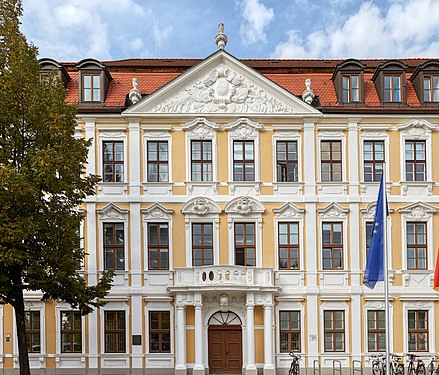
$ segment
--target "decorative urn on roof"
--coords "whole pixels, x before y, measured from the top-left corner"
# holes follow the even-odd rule
[[[218,25],[218,29],[219,33],[217,34],[215,38],[215,42],[217,45],[219,49],[224,50],[225,47],[227,43],[227,36],[223,33],[224,29],[224,25],[223,23],[219,23]]]

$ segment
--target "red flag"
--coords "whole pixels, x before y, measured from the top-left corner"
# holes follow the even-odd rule
[[[438,248],[438,253],[437,258],[435,272],[434,277],[434,281],[433,288],[437,291],[439,292],[439,250]]]

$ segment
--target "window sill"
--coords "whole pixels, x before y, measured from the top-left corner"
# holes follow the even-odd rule
[[[249,195],[250,196],[257,196],[260,194],[260,190],[261,182],[259,181],[228,181],[229,189],[229,194],[233,196]]]
[[[143,182],[142,184],[144,192],[147,195],[172,195],[172,189],[174,184],[171,182]]]
[[[108,195],[126,195],[129,184],[126,182],[100,182],[96,185],[98,185],[98,192],[99,194]]]
[[[327,182],[319,181],[315,183],[317,185],[319,194],[328,195],[333,195],[346,194],[349,183],[347,182],[342,181],[338,182]]]
[[[369,182],[361,181],[359,185],[360,185],[360,190],[361,194],[368,195],[377,196],[379,190],[380,184],[380,182]],[[392,185],[392,182],[387,182],[386,185],[386,190],[387,194],[390,194],[390,189]]]
[[[187,188],[187,194],[190,195],[217,195],[217,190],[219,183],[218,181],[185,181],[185,184]]]
[[[401,195],[407,196],[408,195],[424,196],[428,196],[432,195],[432,188],[435,182],[431,181],[401,181]]]
[[[291,195],[301,195],[304,183],[302,182],[273,182],[274,192],[277,195],[282,195],[286,194]]]
[[[406,270],[402,270],[402,285],[405,287],[419,287],[426,288],[433,287],[434,275],[434,270],[410,270],[404,269]]]

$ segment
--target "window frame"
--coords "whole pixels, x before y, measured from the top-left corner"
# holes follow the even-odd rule
[[[344,250],[345,246],[344,239],[344,226],[342,221],[322,221],[321,229],[322,257],[322,269],[325,271],[332,271],[334,270],[339,271],[344,270],[345,266],[345,257]],[[341,248],[341,268],[334,268],[334,262],[335,259],[334,254],[334,248]],[[331,239],[331,243],[325,244],[324,242],[323,227],[326,225],[330,225],[331,228],[330,233]],[[341,244],[334,243],[334,225],[340,225],[341,231]],[[325,254],[325,248],[330,249],[331,253],[331,264],[332,264],[331,268],[325,268]]]
[[[344,104],[356,103],[360,103],[362,102],[361,93],[361,84],[360,80],[361,78],[361,74],[348,74],[344,73],[346,74],[341,74],[341,96]],[[352,93],[354,89],[352,83],[352,77],[356,77],[358,81],[357,80],[358,85],[356,89],[357,90],[358,100],[352,100]],[[348,80],[348,88],[346,89],[344,84],[345,82],[345,78],[349,79]],[[347,93],[347,100],[345,100],[345,93]]]
[[[42,328],[41,310],[25,309],[25,324],[28,325],[26,315],[30,313],[29,325],[30,329],[26,327],[26,342],[29,355],[30,354],[40,354],[44,353],[42,347],[43,343]],[[39,339],[39,345],[40,351],[33,351],[32,339],[36,335]],[[32,326],[34,319],[33,314],[38,314],[39,328],[35,330]]]
[[[77,354],[83,352],[83,337],[82,330],[83,326],[82,321],[82,316],[79,310],[63,310],[65,309],[59,311],[60,319],[60,337],[61,353],[72,353]],[[81,345],[80,350],[75,350],[65,351],[64,346],[63,335],[65,334],[70,336],[70,342],[73,343],[73,348],[75,348],[74,343],[74,335],[80,335],[80,339]],[[63,329],[63,314],[68,313],[71,319],[73,316],[73,321],[70,319],[70,323],[74,328],[74,322],[75,322],[74,315],[79,313],[80,328],[78,329],[73,328],[68,330]]]
[[[278,269],[283,271],[296,270],[301,270],[300,266],[302,261],[301,256],[300,247],[301,249],[300,223],[297,221],[278,221],[277,224],[278,231],[277,229],[278,259]],[[288,255],[287,259],[288,267],[281,267],[281,252],[281,248],[288,248]],[[281,244],[280,238],[281,234],[281,230],[280,229],[282,225],[287,225],[287,232],[288,244]],[[297,244],[291,244],[290,241],[291,234],[290,230],[292,225],[297,225],[297,235],[298,239]],[[290,266],[291,264],[291,250],[297,250],[297,267],[294,268]]]
[[[407,309],[407,347],[410,352],[429,352],[430,339],[429,326],[429,311],[427,308],[426,310],[416,309],[417,310]],[[425,313],[426,318],[425,320],[427,328],[423,329],[419,329],[419,313]],[[426,335],[426,349],[419,349],[420,345],[418,337],[421,335]],[[416,349],[410,349],[410,335],[415,334],[417,338],[415,342]],[[415,313],[415,328],[410,328],[410,313]]]
[[[425,103],[435,103],[439,102],[439,79],[439,75],[431,74],[424,74],[422,78],[422,89],[423,94],[422,98]],[[437,91],[437,94],[438,100],[432,100],[434,97],[434,92]],[[436,78],[438,85],[435,89],[433,84],[434,80]],[[425,83],[428,80],[430,88],[426,89],[425,84]],[[426,92],[430,93],[429,94],[429,98],[427,101],[425,97]]]
[[[170,354],[171,352],[172,341],[171,332],[171,316],[170,311],[166,310],[161,311],[155,310],[149,310],[148,313],[148,353],[163,353]],[[155,329],[151,328],[151,314],[159,314],[159,319],[158,321],[160,326],[161,318],[161,314],[167,314],[169,322],[169,329],[161,328]],[[162,335],[167,333],[169,336],[169,350],[164,351],[160,349],[162,341]],[[152,350],[151,346],[152,342],[151,337],[152,334],[159,334],[159,350]]]
[[[384,321],[385,325],[385,310],[380,309],[376,310],[370,309],[366,311],[366,325],[367,329],[366,334],[367,352],[381,352],[385,351],[385,327],[381,328],[379,326],[379,321]],[[373,334],[375,338],[374,343],[378,349],[371,350],[370,345],[369,339],[369,335]],[[369,327],[369,316],[370,312],[374,314],[374,327],[372,328]],[[380,340],[380,336],[384,335],[384,348],[380,349],[380,344],[382,340]],[[384,314],[383,319],[379,319],[379,314]],[[378,316],[378,321],[377,319]]]
[[[253,140],[233,140],[232,144],[233,150],[232,148],[233,162],[233,169],[232,173],[233,177],[233,182],[239,182],[237,183],[246,182],[256,182],[255,171],[255,144]],[[242,145],[242,153],[243,159],[239,160],[235,159],[235,145],[240,144]],[[242,180],[236,180],[236,173],[235,169],[237,165],[242,165]],[[253,166],[253,179],[247,179],[246,168],[247,164]],[[246,159],[245,155],[246,155],[246,144],[252,145],[252,159]]]
[[[301,321],[302,319],[300,310],[278,310],[279,324],[279,353],[288,353],[292,351],[297,352],[301,352],[302,342],[302,325]],[[281,321],[282,323],[281,315],[283,313],[288,313],[288,324],[289,328],[283,331]],[[298,315],[298,329],[291,328],[291,315],[294,313]],[[282,349],[282,334],[285,334],[285,331],[288,336],[287,343],[288,347],[287,351]],[[293,348],[293,340],[290,339],[294,335],[298,335],[297,344],[298,342],[298,348]]]
[[[404,159],[405,171],[404,175],[405,181],[410,182],[424,182],[428,181],[427,176],[427,144],[426,140],[410,139],[406,139],[404,142],[404,150],[403,148],[404,155]],[[406,154],[406,149],[407,143],[413,143],[414,148],[413,149],[414,159],[407,159]],[[424,159],[420,159],[418,162],[417,155],[417,144],[424,144]],[[416,170],[417,165],[424,165],[424,179],[417,179],[417,174]],[[413,165],[413,175],[414,179],[410,180],[406,177],[408,177],[407,167],[409,163]]]
[[[192,249],[192,267],[208,266],[212,266],[214,263],[214,224],[211,222],[191,222],[191,233],[192,239],[191,237]],[[196,226],[201,226],[201,231],[200,235],[202,244],[198,245],[199,244],[194,244],[194,237],[195,233],[194,228]],[[212,241],[210,246],[205,244],[205,227],[210,226],[211,228]],[[212,264],[206,264],[204,254],[205,256],[205,250],[211,250],[212,256]],[[201,250],[201,264],[195,264],[195,250]]]
[[[169,159],[170,153],[169,148],[169,144],[167,140],[146,140],[146,169],[147,173],[146,178],[147,182],[152,183],[169,183]],[[157,145],[156,146],[157,160],[150,161],[149,157],[149,146],[153,144]],[[160,178],[160,166],[165,165],[167,170],[166,173],[168,177],[167,180],[161,181]],[[165,160],[160,160],[160,145],[165,145],[166,143],[167,151],[166,149],[167,159]],[[150,180],[150,175],[149,168],[150,164],[156,166],[156,173],[154,173],[156,180]]]
[[[126,170],[125,169],[125,151],[123,152],[124,159],[121,161],[115,161],[115,148],[116,144],[122,144],[123,151],[125,148],[124,141],[118,140],[103,140],[102,143],[102,182],[107,183],[120,183],[125,181]],[[105,145],[110,143],[112,144],[112,159],[114,160],[108,161],[105,160]],[[105,166],[110,164],[113,168],[111,181],[105,181]],[[116,165],[123,165],[122,180],[120,181],[116,181]]]
[[[295,183],[299,182],[299,156],[300,150],[298,147],[298,140],[290,140],[278,139],[275,141],[275,145],[276,177],[276,183]],[[278,148],[281,143],[285,143],[285,151],[286,157],[284,161],[279,161],[279,150]],[[288,158],[289,150],[289,145],[294,143],[295,147],[296,159],[291,160]],[[288,182],[289,170],[289,166],[290,162],[295,165],[293,175],[293,180]],[[284,173],[286,178],[282,179],[279,175],[279,167],[282,165],[286,172]]]
[[[337,183],[342,184],[344,180],[346,174],[344,168],[345,163],[344,162],[344,151],[345,147],[344,143],[344,139],[337,138],[335,139],[331,139],[320,137],[318,144],[319,146],[319,182],[324,184],[331,183]],[[322,143],[330,143],[330,158],[329,162],[327,161],[323,161],[322,156]],[[333,161],[332,157],[332,144],[336,142],[340,144],[340,160]],[[322,176],[323,170],[323,164],[330,164],[330,181],[323,180]],[[334,181],[333,172],[333,164],[339,164],[340,168],[341,176],[339,181]]]
[[[105,354],[122,353],[127,353],[127,320],[128,322],[127,315],[127,310],[115,310],[109,309],[104,311],[103,318],[104,329],[103,336],[103,344],[104,342],[103,350]],[[124,328],[122,329],[115,328],[110,330],[107,329],[107,313],[123,314],[124,320]],[[124,346],[123,350],[118,350],[116,349],[112,351],[107,350],[107,341],[106,339],[108,334],[115,335],[114,337],[115,349],[118,343],[117,335],[123,333],[124,339]],[[115,321],[117,327],[118,318],[117,320],[117,314]]]
[[[125,224],[122,222],[104,222],[103,225],[103,258],[104,270],[108,270],[112,269],[116,271],[122,271],[126,270],[126,256],[125,252],[126,242],[126,235]],[[118,250],[123,250],[123,268],[119,268],[115,267],[111,268],[107,267],[107,249],[112,250],[113,256],[113,265],[117,265],[119,259],[117,257]],[[123,229],[123,244],[117,244],[116,237],[116,225],[122,225]],[[113,226],[113,243],[106,243],[105,228],[108,226]]]
[[[383,73],[383,103],[402,103],[404,102],[403,95],[403,90],[404,90],[402,82],[403,82],[403,78],[402,74],[398,73]],[[400,100],[394,100],[395,94],[394,82],[394,78],[399,78],[399,92]],[[390,76],[390,83],[391,83],[389,88],[386,87],[386,78]],[[389,92],[390,94],[390,100],[386,100],[386,93]]]
[[[256,223],[252,221],[246,221],[242,222],[235,222],[234,225],[234,232],[233,230],[234,238],[233,236],[234,252],[235,256],[234,257],[235,260],[234,265],[240,266],[251,267],[257,267],[256,263],[257,255],[256,250],[257,246],[256,233],[257,228],[256,227]],[[237,233],[236,228],[237,225],[243,225],[244,227],[243,235],[244,243],[240,245],[236,241],[236,237]],[[246,232],[247,225],[253,225],[253,245],[247,245],[247,237]],[[246,264],[240,265],[237,264],[237,249],[243,249],[244,255],[244,263]],[[254,253],[254,265],[248,265],[247,250],[248,248],[252,248]]]
[[[124,172],[123,181],[119,182],[106,182],[102,181],[98,183],[98,190],[100,194],[107,194],[107,188],[111,190],[110,194],[124,194],[127,185],[128,163],[127,145],[128,139],[124,132],[125,128],[118,127],[113,130],[109,132],[108,128],[96,125],[97,130],[99,131],[98,136],[98,158],[97,174],[103,177],[104,166],[103,168],[104,161],[103,155],[104,151],[103,144],[105,142],[123,142],[124,149],[123,153],[124,163]],[[95,167],[92,167],[90,172],[95,173]],[[115,188],[118,192],[116,193]]]
[[[170,239],[169,222],[156,221],[158,222],[147,222],[146,225],[147,232],[146,235],[147,241],[146,239],[147,257],[147,269],[151,271],[170,271],[169,263],[170,265]],[[157,236],[158,240],[157,244],[151,244],[150,241],[150,230],[151,226],[156,226],[159,230],[161,225],[166,225],[167,235],[167,244],[160,244],[160,230],[157,231]],[[154,268],[151,268],[151,248],[155,248],[157,251],[157,257],[158,267]],[[161,267],[161,250],[166,248],[167,252],[167,267]]]
[[[378,177],[377,172],[376,165],[381,164],[383,168],[380,170],[384,170],[384,164],[386,160],[386,149],[385,140],[379,139],[363,139],[362,144],[362,158],[363,178],[364,182],[368,183],[373,182],[380,182],[381,178],[382,177]],[[364,156],[365,156],[365,143],[372,143],[372,160],[366,160]],[[375,151],[377,143],[382,143],[383,160],[376,160],[376,151]],[[372,181],[366,181],[366,172],[365,167],[370,164],[372,165]]]
[[[328,309],[324,309],[323,312],[323,348],[325,353],[345,353],[347,348],[346,331],[346,315],[344,309],[334,309],[332,310]],[[335,318],[335,314],[331,319],[333,327],[330,329],[326,328],[326,314],[331,313],[333,314],[338,312],[342,313],[343,328],[341,329],[334,328]],[[336,334],[340,334],[338,333],[343,333],[343,347],[340,351],[336,349],[336,340],[334,340]],[[331,350],[327,350],[325,344],[326,340],[325,339],[327,334],[331,334],[333,339],[332,341],[333,345]]]
[[[428,260],[428,235],[427,222],[421,221],[405,221],[406,231],[405,230],[406,237],[406,243],[405,241],[406,246],[407,266],[407,270],[411,271],[416,270],[422,270],[427,271],[429,267]],[[425,244],[420,244],[417,242],[418,232],[418,226],[421,225],[424,227]],[[415,239],[415,243],[411,244],[408,243],[408,239],[409,231],[408,229],[409,225],[414,225],[414,232],[413,234]],[[419,258],[420,260],[419,252],[421,249],[425,249],[425,267],[419,267]],[[415,254],[414,258],[409,258],[408,249],[410,248],[414,248]],[[409,259],[415,259],[415,267],[409,267]]]
[[[86,103],[96,104],[97,103],[103,103],[103,84],[102,86],[103,81],[102,74],[101,72],[94,71],[82,71],[81,74],[81,103],[85,104]],[[99,100],[93,100],[95,99],[94,95],[94,91],[95,89],[93,81],[94,81],[93,77],[99,77]],[[91,90],[90,91],[90,96],[91,100],[85,100],[85,90],[87,89]],[[86,77],[90,77],[90,88],[86,88],[85,86],[85,79]]]
[[[213,182],[213,144],[212,140],[208,140],[190,139],[190,156],[191,164],[190,162],[191,175],[190,182]],[[194,142],[200,143],[200,159],[194,161],[193,156],[193,148]],[[209,142],[210,146],[211,160],[204,160],[204,144],[208,144]],[[195,180],[193,175],[194,171],[194,164],[199,164],[200,166],[201,180]],[[205,172],[203,166],[206,165],[210,165],[211,173],[210,179],[204,177]]]

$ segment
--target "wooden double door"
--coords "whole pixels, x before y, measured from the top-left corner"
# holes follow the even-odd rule
[[[242,374],[242,329],[240,325],[211,325],[208,330],[209,368],[209,374]]]

